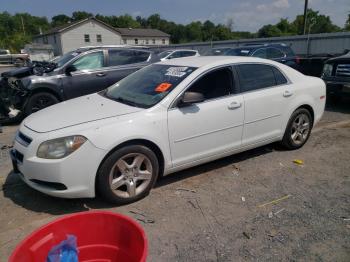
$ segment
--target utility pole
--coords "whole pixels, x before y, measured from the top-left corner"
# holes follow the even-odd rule
[[[306,29],[307,17],[308,1],[309,0],[305,0],[304,10],[303,21],[303,33],[305,36],[306,32]]]
[[[25,35],[25,30],[23,18],[21,15],[21,21],[22,25],[23,35]]]

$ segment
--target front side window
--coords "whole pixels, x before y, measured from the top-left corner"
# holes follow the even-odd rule
[[[191,67],[177,66],[154,64],[152,64],[128,76],[107,89],[102,95],[113,100],[126,104],[138,107],[148,108],[158,103],[189,75],[197,68]]]
[[[276,48],[268,48],[267,51],[267,58],[272,59],[278,58],[282,58],[285,57],[285,54],[280,50]]]
[[[78,71],[98,69],[103,67],[103,61],[104,59],[103,52],[94,52],[96,53],[91,53],[84,56],[76,60],[73,64]]]
[[[267,57],[266,50],[267,49],[261,48],[263,49],[259,49],[254,52],[252,56],[254,57],[265,58]]]
[[[89,34],[85,34],[84,37],[84,39],[85,43],[89,43],[90,41],[90,35]]]
[[[217,98],[229,95],[233,93],[233,81],[232,72],[230,68],[223,68],[208,73],[195,82],[187,91],[192,92],[197,92],[203,94],[205,100]]]
[[[277,85],[274,72],[272,67],[268,65],[256,64],[243,64],[237,66],[238,70],[239,79],[241,90],[241,92],[244,92],[256,90]]]
[[[102,41],[102,36],[99,34],[97,34],[96,37],[96,41],[99,43],[103,42]]]

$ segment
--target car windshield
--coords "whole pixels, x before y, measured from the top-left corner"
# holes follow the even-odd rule
[[[60,57],[55,61],[54,61],[57,65],[57,67],[61,67],[62,66],[75,57],[81,53],[76,51],[72,51],[70,52],[69,52]]]
[[[169,55],[172,51],[165,51],[160,53],[159,52],[158,56],[160,59],[164,58]]]
[[[106,97],[119,102],[133,106],[145,108],[151,107],[159,102],[190,74],[197,68],[191,67],[153,64],[142,69],[128,76],[107,89],[101,94]]]

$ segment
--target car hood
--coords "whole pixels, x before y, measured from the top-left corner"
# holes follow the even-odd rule
[[[28,128],[36,132],[43,133],[61,129],[85,123],[133,113],[143,110],[142,108],[135,107],[123,104],[109,99],[97,94],[93,94],[91,95],[85,96],[70,100],[48,107],[27,117],[24,121],[24,125]]]
[[[30,67],[20,67],[22,68],[17,68],[9,71],[3,72],[1,75],[1,77],[6,78],[15,77],[20,78],[28,76],[32,74],[32,71]]]

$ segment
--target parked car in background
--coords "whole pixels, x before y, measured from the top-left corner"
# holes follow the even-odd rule
[[[7,106],[21,111],[26,116],[32,113],[59,102],[80,96],[100,91],[104,89],[132,73],[149,64],[160,60],[153,51],[143,49],[131,48],[99,47],[86,47],[67,53],[51,63],[45,63],[45,66],[41,66],[30,68],[23,68],[3,73],[0,84],[0,93]]]
[[[224,55],[225,52],[233,48],[231,47],[218,47],[216,48],[212,48],[208,53],[204,54],[210,56],[212,55],[213,56]]]
[[[321,78],[326,82],[327,86],[327,96],[330,100],[334,102],[339,100],[345,96],[350,96],[350,51],[347,54],[327,60],[324,65],[323,72]]]
[[[10,54],[12,53],[8,50],[4,49],[0,49],[0,64],[14,64],[18,66],[22,66],[26,64],[29,60],[29,55],[27,54]]]
[[[251,44],[240,47],[227,49],[217,55],[236,56],[249,56],[262,58],[269,59],[285,64],[293,68],[298,70],[300,61],[299,57],[295,55],[291,47],[285,44],[281,43],[282,44],[257,44],[253,45]]]
[[[306,76],[287,66],[270,60],[247,57],[207,57],[203,56],[168,60],[150,65],[132,74],[103,91],[58,104],[40,111],[26,118],[20,126],[11,152],[14,169],[27,184],[35,189],[52,196],[72,198],[94,197],[97,190],[105,199],[118,204],[130,203],[147,195],[155,183],[158,177],[236,153],[280,140],[287,149],[296,149],[302,147],[309,138],[312,128],[320,119],[324,111],[326,90],[324,82],[319,78]]]
[[[161,61],[167,60],[170,59],[185,57],[194,56],[200,56],[199,52],[197,50],[185,49],[177,49],[175,50],[167,50],[160,53],[158,55]]]

